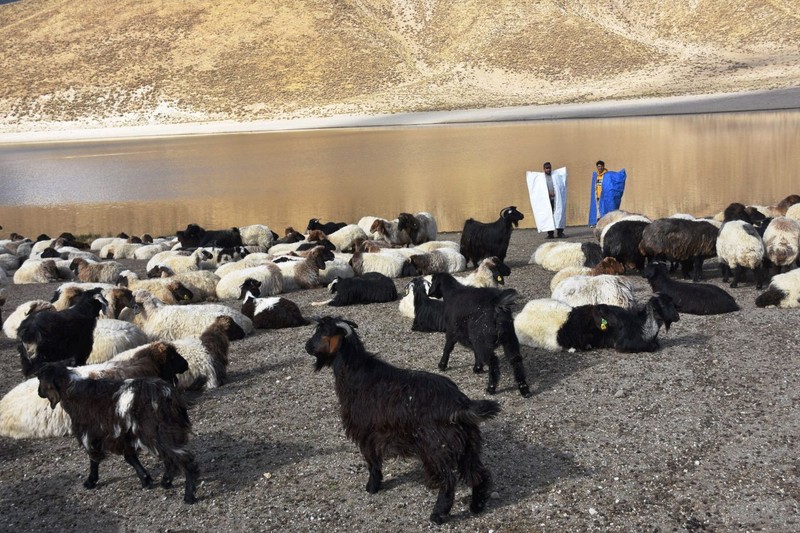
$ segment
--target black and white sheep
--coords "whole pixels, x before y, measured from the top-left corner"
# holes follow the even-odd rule
[[[589,309],[590,319],[594,321],[596,325],[599,318],[599,329],[607,333],[602,337],[606,342],[604,347],[613,348],[619,352],[649,352],[656,351],[659,347],[658,334],[662,324],[668,332],[672,323],[679,320],[679,316],[671,297],[665,294],[656,294],[650,298],[645,305],[638,305],[632,309],[608,305],[590,306],[596,309]]]
[[[411,231],[417,231],[411,229],[408,224],[417,225],[417,222],[412,215],[410,219],[404,219],[403,223],[398,219],[391,220],[377,219],[373,222],[369,233],[377,239],[384,239],[388,244],[406,246],[412,244]]]
[[[429,295],[444,299],[446,328],[443,354],[438,365],[440,370],[447,370],[450,355],[457,342],[475,351],[475,361],[473,369],[476,373],[483,371],[484,363],[489,365],[488,383],[486,391],[490,394],[496,393],[499,376],[499,361],[494,348],[501,346],[512,367],[518,389],[525,398],[531,394],[528,384],[510,309],[518,297],[518,293],[512,289],[503,290],[490,288],[467,287],[459,283],[452,275],[445,273],[433,274]]]
[[[763,234],[763,241],[765,249],[765,255],[772,267],[775,274],[780,274],[784,267],[788,270],[795,263],[800,267],[800,256],[799,252],[800,244],[800,223],[788,217],[778,217],[770,221]]]
[[[32,300],[21,304],[11,313],[8,316],[3,323],[3,330],[6,336],[11,339],[17,339],[17,335],[20,324],[29,316],[42,311],[57,311],[56,307],[50,302],[43,300]]]
[[[83,486],[88,489],[96,488],[99,476],[99,463],[110,453],[121,455],[135,470],[143,487],[148,488],[152,485],[152,478],[139,461],[138,452],[144,449],[156,455],[164,462],[165,470],[161,482],[161,487],[170,488],[174,476],[180,471],[185,475],[184,502],[194,503],[199,470],[192,453],[186,448],[191,430],[186,404],[171,385],[161,379],[143,378],[122,381],[118,380],[84,378],[68,368],[58,365],[50,365],[39,371],[39,396],[48,399],[52,408],[60,403],[71,419],[73,434],[90,456],[90,472]]]
[[[398,294],[394,282],[385,275],[375,272],[351,278],[337,278],[327,286],[334,295],[332,299],[321,302],[315,302],[311,305],[345,306],[359,304],[382,303],[397,300]]]
[[[757,297],[755,302],[758,307],[800,308],[800,269],[795,269],[791,271],[783,274],[775,275],[772,279],[766,291]]]
[[[717,241],[719,230],[715,224],[706,220],[690,220],[675,218],[665,218],[653,221],[643,229],[639,246],[639,252],[649,260],[660,260],[673,261],[681,264],[684,278],[689,278],[690,272],[694,281],[700,281],[703,276],[702,270],[704,260],[717,256]]]
[[[252,320],[255,329],[280,329],[308,325],[309,321],[304,318],[297,304],[286,298],[280,297],[258,298],[261,283],[253,279],[246,279],[242,286],[240,298],[243,299],[241,310],[243,314]]]
[[[337,251],[342,252],[350,252],[354,251],[354,246],[358,240],[368,238],[367,233],[358,225],[350,224],[334,232],[327,235],[327,239],[335,246]]]
[[[673,280],[669,277],[667,265],[662,262],[653,262],[645,267],[643,274],[648,281],[654,293],[666,294],[671,297],[678,312],[699,315],[723,314],[739,310],[739,306],[731,295],[719,287],[710,284],[698,283],[687,283]]]
[[[30,315],[20,324],[17,334],[20,341],[19,350],[23,373],[27,378],[46,363],[65,360],[73,360],[76,366],[85,365],[93,347],[93,334],[99,313],[104,310],[107,303],[100,293],[101,289],[92,289],[78,296],[74,305],[62,311],[43,311]]]
[[[38,396],[38,379],[34,377],[19,384],[9,391],[0,401],[0,435],[17,439],[56,437],[69,435],[71,431],[71,422],[69,417],[60,405],[52,409],[48,401]],[[81,377],[97,378],[129,379],[145,377],[158,377],[170,383],[177,383],[179,375],[187,371],[190,366],[173,345],[161,341],[122,354],[118,357],[101,364],[92,364],[73,368]]]
[[[582,243],[560,242],[547,242],[538,246],[528,264],[537,264],[548,270],[556,272],[569,267],[592,267],[599,263],[603,257],[600,246],[596,243],[586,242]]]
[[[737,288],[739,282],[743,277],[746,270],[753,270],[757,289],[761,289],[763,285],[763,261],[765,254],[764,244],[757,230],[750,224],[741,220],[732,220],[722,223],[716,243],[716,250],[723,279],[726,283],[733,272],[733,278],[730,284],[730,288]]]
[[[485,223],[477,221],[471,218],[466,221],[463,228],[460,243],[460,252],[467,259],[467,263],[472,262],[476,268],[482,258],[496,256],[503,262],[506,256],[511,234],[513,227],[518,227],[519,221],[524,220],[524,215],[517,210],[516,206],[509,206],[501,210],[499,219],[491,223]]]
[[[648,218],[643,220],[638,217],[626,217],[605,227],[601,235],[602,257],[613,257],[627,268],[641,271],[644,267],[646,258],[641,252],[639,247],[644,229],[652,222]]]
[[[417,457],[421,460],[427,479],[440,490],[429,519],[440,525],[447,518],[454,503],[455,487],[459,477],[472,487],[470,511],[477,514],[484,509],[490,493],[491,475],[480,459],[482,440],[479,423],[500,413],[500,404],[486,400],[472,400],[465,396],[451,380],[428,372],[407,370],[390,365],[367,352],[354,329],[355,323],[325,316],[320,320],[313,335],[306,343],[306,351],[316,358],[315,367],[317,371],[327,366],[332,368],[336,384],[335,388],[340,404],[341,419],[346,435],[359,445],[370,472],[366,490],[372,494],[381,489],[383,461],[392,457]]]

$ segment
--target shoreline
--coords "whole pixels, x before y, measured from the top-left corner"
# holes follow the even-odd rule
[[[722,113],[800,110],[800,87],[785,89],[624,100],[610,100],[589,103],[476,109],[373,115],[343,115],[321,118],[317,117],[240,122],[229,120],[224,121],[77,129],[60,129],[6,133],[0,133],[0,144],[14,144],[48,142],[70,142],[198,135],[214,135],[279,132],[324,129],[442,126],[468,124],[606,118]]]

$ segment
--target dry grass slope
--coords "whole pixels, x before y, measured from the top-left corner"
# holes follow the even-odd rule
[[[343,113],[367,114],[593,101],[606,99],[680,95],[791,87],[800,79],[800,17],[795,0],[748,0],[732,5],[723,0],[599,0],[520,2],[514,0],[445,2],[433,0],[225,0],[203,5],[172,0],[120,0],[112,7],[101,1],[19,0],[0,4],[0,39],[3,43],[4,82],[0,88],[0,130],[14,131],[38,122],[72,122],[74,126],[104,126],[324,116]]]

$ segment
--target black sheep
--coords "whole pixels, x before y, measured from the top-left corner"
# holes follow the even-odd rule
[[[653,352],[659,348],[658,333],[663,324],[668,332],[671,324],[679,320],[679,316],[671,296],[664,294],[655,294],[645,305],[632,309],[628,309],[616,306],[603,304],[595,306],[598,312],[593,319],[601,321],[597,326],[602,331],[607,333],[601,337],[603,343],[602,347],[613,348],[619,352]]]
[[[518,293],[512,289],[478,288],[461,285],[452,275],[445,273],[433,274],[429,295],[444,299],[446,331],[445,344],[439,366],[440,370],[446,370],[450,355],[456,343],[460,343],[474,351],[475,359],[473,370],[477,373],[481,373],[486,362],[489,366],[488,385],[486,391],[490,394],[495,394],[499,378],[499,362],[495,352],[496,346],[503,346],[505,356],[509,359],[519,391],[525,398],[531,395],[526,379],[524,366],[510,308],[518,297]]]
[[[102,289],[97,288],[83,292],[78,296],[72,306],[62,311],[43,311],[29,316],[19,325],[18,336],[21,342],[18,347],[23,373],[27,378],[45,363],[73,359],[76,367],[85,365],[92,350],[93,342],[93,333],[99,313],[107,308],[107,301],[101,296]]]
[[[338,230],[343,228],[349,224],[342,222],[333,222],[321,223],[319,219],[313,218],[309,220],[306,231],[319,230],[328,235]]]
[[[677,312],[701,315],[707,315],[727,313],[739,310],[739,306],[731,295],[717,286],[701,283],[687,283],[673,280],[669,278],[666,264],[659,262],[654,262],[645,267],[643,275],[648,281],[653,291],[659,293],[668,295],[673,299]]]
[[[611,224],[605,232],[603,238],[602,257],[614,257],[618,262],[624,265],[626,269],[634,268],[640,271],[645,267],[645,256],[639,251],[639,245],[642,239],[642,232],[651,222],[636,220],[622,220]]]
[[[517,210],[515,206],[510,206],[501,210],[499,219],[491,223],[483,223],[470,218],[465,222],[460,242],[460,253],[466,257],[467,265],[471,261],[477,268],[479,261],[487,257],[496,256],[502,261],[505,259],[513,226],[518,226],[520,220],[524,220],[524,215]]]
[[[42,368],[38,374],[39,381],[38,396],[48,399],[53,410],[59,402],[70,417],[72,432],[90,456],[90,473],[83,486],[89,489],[95,488],[99,477],[99,463],[110,453],[124,456],[127,463],[134,467],[143,487],[150,488],[153,479],[139,461],[137,451],[147,449],[164,461],[165,469],[161,482],[162,487],[167,488],[171,486],[174,475],[180,471],[185,475],[184,502],[194,504],[196,486],[199,470],[190,451],[185,448],[191,431],[186,405],[177,391],[168,383],[160,379],[142,378],[123,380],[84,378],[64,366],[51,364]]]
[[[189,224],[185,230],[176,233],[178,239],[183,249],[194,248],[208,246],[223,248],[238,247],[243,245],[242,239],[239,229],[235,227],[225,230],[206,230],[196,224]]]
[[[428,297],[428,291],[429,284],[423,278],[414,278],[409,284],[409,290],[413,290],[414,300],[414,320],[412,326],[412,331],[427,332],[446,332],[445,310],[445,306],[443,301]]]
[[[455,487],[459,477],[472,487],[470,511],[477,514],[485,508],[491,486],[491,474],[481,461],[482,436],[478,424],[500,413],[499,403],[486,400],[472,400],[462,393],[450,379],[427,372],[397,368],[377,358],[366,350],[354,329],[356,324],[339,318],[325,317],[318,320],[318,326],[304,348],[309,354],[316,357],[315,370],[332,367],[335,380],[335,390],[341,406],[341,418],[346,435],[358,444],[370,472],[366,490],[372,494],[381,489],[383,460],[393,457],[417,457],[421,460],[428,482],[439,489],[437,500],[429,519],[439,525],[447,518],[454,503]]]
[[[330,292],[334,293],[334,298],[327,303],[332,306],[344,306],[357,304],[380,303],[393,301],[397,299],[398,295],[394,282],[388,277],[380,273],[373,272],[350,278],[337,277],[329,286]]]

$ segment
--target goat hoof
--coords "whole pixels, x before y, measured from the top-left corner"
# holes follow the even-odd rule
[[[496,385],[491,385],[487,387],[486,392],[493,395],[496,394]]]
[[[160,484],[162,488],[168,489],[167,488],[172,488],[172,482],[173,482],[172,478],[164,477],[163,477]]]
[[[530,398],[532,394],[528,385],[526,384],[520,384],[519,386],[519,390],[522,396],[526,398]]]
[[[482,373],[483,373],[484,370],[482,364],[481,366],[477,366],[477,365],[473,367],[473,372],[477,374]]]
[[[83,486],[87,489],[94,489],[97,484],[97,480],[87,479],[88,480],[84,481]]]
[[[438,365],[439,370],[444,371],[447,369],[447,364],[441,363],[441,361]]]
[[[153,484],[152,482],[152,478],[150,476],[144,477],[146,478],[141,479],[141,484],[143,488],[148,489],[152,488]]]
[[[366,487],[366,491],[370,494],[374,494],[378,492],[380,490],[381,482],[370,479],[367,484]]]
[[[431,522],[436,523],[434,524],[440,525],[444,523],[445,519],[446,518],[439,514],[434,512],[430,516],[430,518]]]
[[[187,504],[193,504],[197,502],[197,498],[193,495],[189,494],[184,496],[184,502]]]

